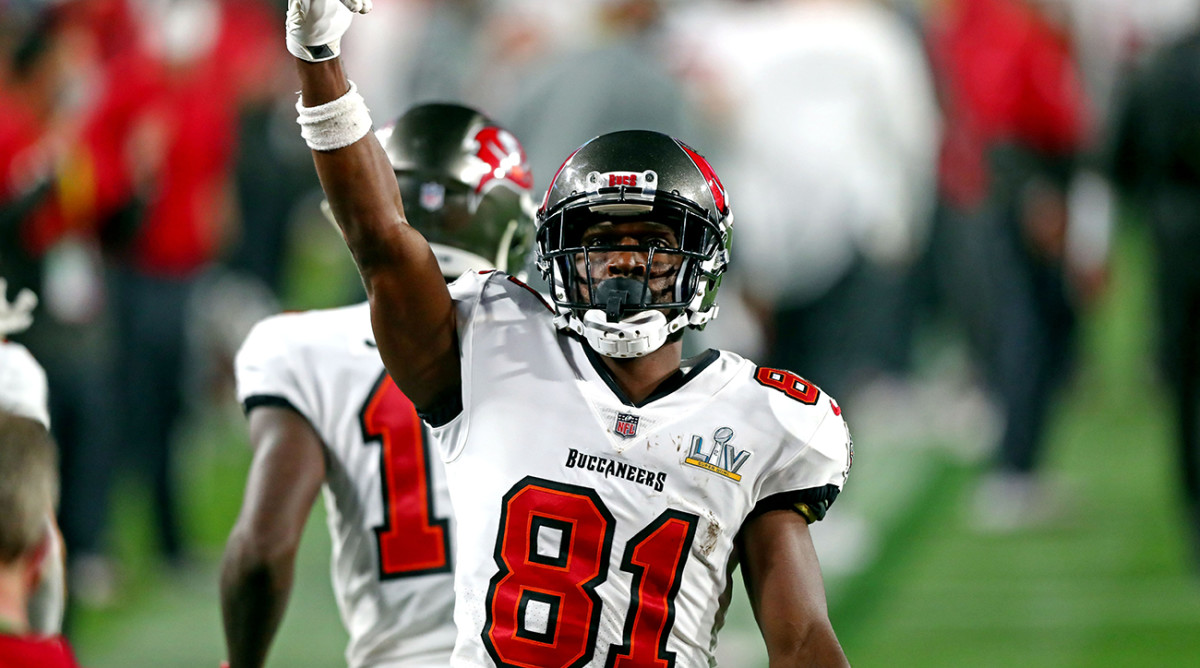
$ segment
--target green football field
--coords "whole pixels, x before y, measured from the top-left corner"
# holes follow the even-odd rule
[[[885,431],[857,436],[855,470],[829,521],[853,517],[868,543],[855,567],[825,562],[832,620],[855,666],[989,667],[1200,666],[1200,558],[1188,552],[1178,502],[1178,479],[1163,391],[1155,375],[1147,249],[1142,236],[1125,230],[1118,243],[1110,292],[1083,322],[1081,366],[1054,416],[1046,472],[1068,492],[1065,517],[1048,526],[1000,534],[975,531],[966,511],[981,468],[978,458],[956,454],[955,444],[888,438]],[[187,482],[186,517],[199,550],[195,563],[180,571],[166,571],[147,555],[149,511],[138,489],[127,481],[118,489],[116,544],[125,579],[120,599],[110,610],[75,610],[70,633],[82,663],[93,668],[158,666],[214,668],[223,657],[217,594],[217,559],[238,508],[249,458],[240,415],[230,399],[196,411],[183,437],[181,474]],[[339,665],[345,639],[330,592],[323,510],[317,507],[307,529],[297,573],[297,586],[269,665],[298,668]],[[722,639],[723,665],[754,668],[762,651],[741,595]],[[318,257],[310,262],[339,264],[344,258]],[[320,275],[310,267],[299,267],[295,275]],[[297,299],[291,306],[322,305]]]

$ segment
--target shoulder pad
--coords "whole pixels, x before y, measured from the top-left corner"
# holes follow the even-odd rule
[[[824,419],[830,414],[840,421],[841,410],[835,400],[813,383],[790,371],[762,366],[756,366],[753,371],[755,383],[764,389],[771,412],[786,431],[798,438],[807,439]]]

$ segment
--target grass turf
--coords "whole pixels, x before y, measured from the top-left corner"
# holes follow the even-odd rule
[[[922,507],[895,532],[878,564],[860,579],[845,600],[833,602],[835,624],[855,666],[1089,667],[1112,666],[1200,666],[1200,558],[1189,552],[1178,503],[1178,474],[1167,406],[1154,372],[1148,248],[1140,234],[1125,232],[1118,247],[1112,292],[1084,324],[1081,366],[1052,423],[1045,471],[1069,490],[1066,518],[1052,526],[999,535],[974,532],[965,516],[978,471],[970,466],[951,464]]]

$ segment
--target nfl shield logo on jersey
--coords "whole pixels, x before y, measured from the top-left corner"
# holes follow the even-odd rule
[[[625,438],[631,438],[636,435],[639,418],[635,415],[624,413],[619,413],[616,422],[614,429],[615,433]]]

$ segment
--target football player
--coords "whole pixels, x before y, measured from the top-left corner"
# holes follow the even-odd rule
[[[443,458],[456,521],[455,618],[458,633],[451,666],[621,667],[710,665],[728,600],[732,570],[740,564],[772,665],[839,666],[848,664],[828,618],[822,578],[807,524],[821,519],[845,482],[851,459],[850,438],[838,405],[820,389],[790,371],[761,367],[729,352],[713,351],[682,361],[681,333],[715,316],[717,288],[729,260],[732,228],[728,197],[708,162],[684,143],[656,132],[626,131],[600,136],[573,152],[554,176],[537,215],[537,261],[552,290],[552,305],[501,271],[468,273],[447,288],[427,243],[409,223],[382,147],[369,133],[370,114],[339,63],[338,46],[352,13],[336,1],[293,0],[287,38],[303,82],[298,118],[327,196],[366,286],[376,340],[389,373],[433,430]],[[362,0],[344,0],[357,13],[370,9]]]
[[[227,544],[221,579],[222,607],[230,666],[262,666],[287,602],[296,550],[318,490],[323,488],[333,546],[332,565],[334,591],[350,640],[345,656],[350,666],[446,667],[454,641],[452,555],[453,523],[442,462],[430,445],[411,402],[397,389],[381,363],[366,305],[274,316],[257,324],[236,356],[237,392],[248,416],[251,441],[255,452],[242,510]],[[526,260],[533,233],[532,181],[523,149],[513,136],[477,111],[453,104],[427,104],[412,108],[378,135],[390,179],[409,204],[408,220],[431,243],[440,280],[450,281],[469,269],[520,270]]]

